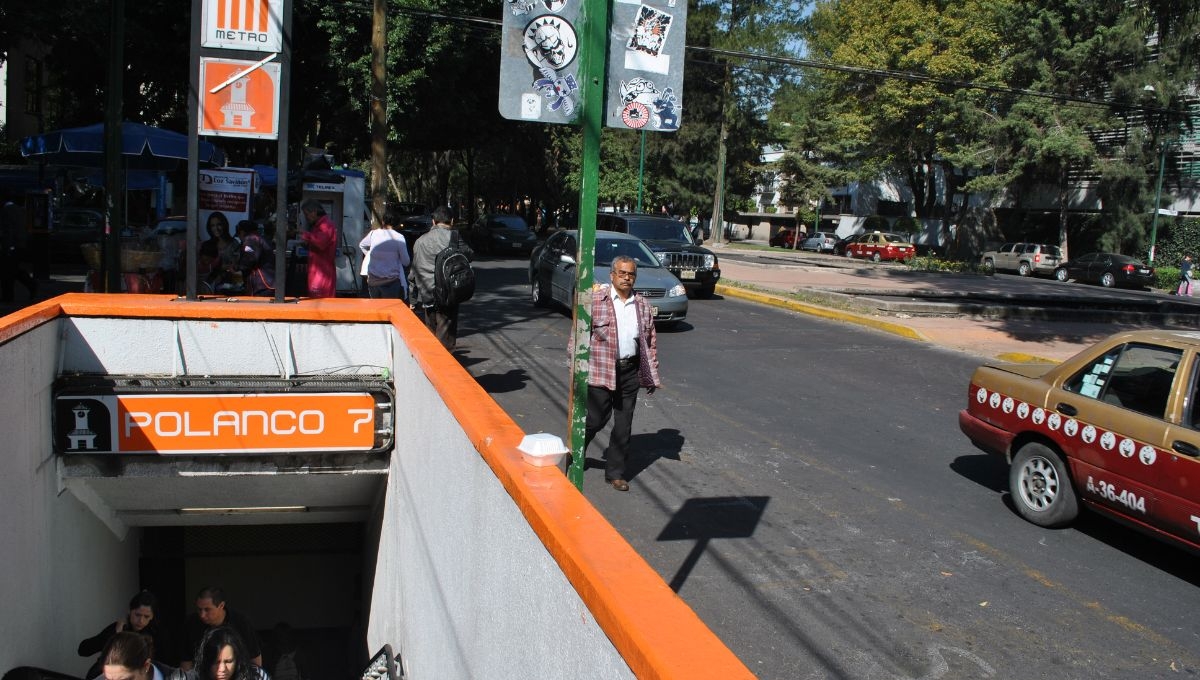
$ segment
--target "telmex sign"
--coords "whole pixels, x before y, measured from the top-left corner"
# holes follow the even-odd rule
[[[380,418],[376,396],[370,393],[302,393],[234,394],[157,394],[57,395],[55,402],[55,449],[64,454],[147,453],[187,455],[268,453],[281,452],[369,451],[379,448],[376,429]],[[382,403],[390,409],[390,399]]]

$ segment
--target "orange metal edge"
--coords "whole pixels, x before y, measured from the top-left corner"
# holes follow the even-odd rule
[[[525,463],[517,447],[525,434],[413,315],[406,313],[394,319],[398,331],[435,388],[537,534],[637,677],[662,679],[727,678],[753,678],[753,674],[703,622],[556,467],[534,467]]]
[[[489,465],[636,676],[666,680],[704,678],[753,678],[753,674],[675,593],[556,467],[538,468],[527,465],[516,448],[524,433],[403,304],[361,299],[325,299],[273,304],[260,299],[187,301],[164,295],[69,293],[0,318],[0,343],[60,316],[298,321],[363,323],[386,322],[393,325],[485,461]]]

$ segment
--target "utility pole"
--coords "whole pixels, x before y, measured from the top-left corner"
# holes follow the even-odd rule
[[[104,292],[117,293],[121,291],[120,232],[126,222],[124,199],[126,181],[122,169],[122,149],[124,49],[125,0],[110,0],[110,29],[108,74],[105,116],[105,177],[106,227],[102,267]]]
[[[386,214],[387,192],[385,181],[387,169],[386,144],[387,138],[386,115],[386,0],[374,0],[373,5],[372,30],[372,62],[371,113],[371,162],[372,226],[377,227],[382,224]]]
[[[727,115],[726,110],[731,90],[731,70],[727,60],[724,64],[724,75],[721,106],[721,122],[719,134],[716,184],[711,222],[714,243],[722,243],[723,237],[723,211],[727,150],[726,145],[728,133]]]

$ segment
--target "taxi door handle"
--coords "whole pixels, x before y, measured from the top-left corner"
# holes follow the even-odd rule
[[[1068,416],[1075,416],[1078,412],[1076,408],[1066,403],[1060,403],[1056,405],[1056,410],[1061,413]]]
[[[1172,441],[1172,449],[1181,454],[1191,457],[1200,457],[1200,448],[1192,444],[1179,440]]]

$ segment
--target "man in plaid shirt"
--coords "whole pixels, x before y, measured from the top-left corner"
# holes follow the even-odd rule
[[[610,273],[611,285],[597,286],[592,293],[592,317],[587,404],[585,450],[597,432],[603,428],[612,416],[614,424],[604,456],[606,460],[605,479],[612,487],[620,491],[628,491],[629,485],[624,477],[634,411],[639,389],[644,386],[651,395],[660,385],[653,311],[648,301],[632,292],[637,273],[637,263],[628,256],[618,256],[612,260]]]

